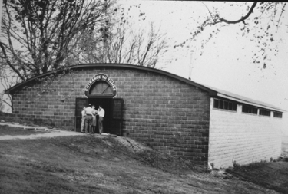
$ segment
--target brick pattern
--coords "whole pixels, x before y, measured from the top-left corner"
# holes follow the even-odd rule
[[[250,114],[242,113],[242,105],[238,105],[238,111],[234,112],[222,110],[213,109],[212,98],[211,100],[211,108],[210,117],[211,115],[210,128],[209,153],[209,163],[213,163],[216,168],[233,166],[233,160],[234,160],[241,165],[255,162],[259,162],[262,160],[270,161],[271,157],[275,159],[280,156],[281,148],[281,137],[282,119],[278,118],[268,117]]]
[[[207,164],[208,157],[209,113],[209,108],[210,101],[208,93],[197,88],[170,77],[156,73],[133,69],[93,68],[77,69],[71,74],[65,74],[52,81],[47,87],[43,83],[31,83],[25,88],[19,89],[13,96],[13,112],[20,117],[30,120],[39,121],[41,120],[49,124],[69,129],[73,129],[74,125],[75,101],[75,97],[84,97],[84,89],[86,85],[94,75],[101,73],[107,74],[115,83],[117,90],[117,97],[124,98],[124,134],[143,142],[159,150],[170,153],[170,154],[192,160],[200,164]],[[39,94],[39,88],[42,88],[43,93]],[[46,87],[48,91],[43,91]]]
[[[8,113],[0,112],[0,121],[3,120],[7,122],[7,121],[10,122],[17,120],[16,117],[16,115],[12,113]]]

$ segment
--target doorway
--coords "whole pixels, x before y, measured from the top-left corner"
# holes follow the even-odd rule
[[[112,98],[100,98],[94,97],[96,98],[88,98],[88,104],[94,105],[96,110],[97,110],[100,105],[104,110],[103,131],[103,133],[111,133],[112,129],[111,131],[112,115],[113,111],[112,102]],[[97,121],[96,133],[100,132],[99,131],[98,127],[98,123]],[[98,117],[97,120],[98,122]]]
[[[102,97],[91,97],[91,96],[87,98],[76,98],[75,113],[75,131],[80,132],[81,130],[81,122],[82,118],[81,116],[81,112],[83,109],[83,107],[87,107],[89,103],[90,104],[95,106],[95,109],[98,109],[99,105],[103,108],[105,112],[104,116],[103,127],[103,133],[109,133],[117,135],[122,135],[123,110],[124,105],[124,101],[122,98]],[[96,133],[100,132],[99,131],[97,125]]]

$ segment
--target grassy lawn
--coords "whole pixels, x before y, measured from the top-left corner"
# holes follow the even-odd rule
[[[28,135],[40,133],[45,133],[45,131],[41,131],[29,130],[24,130],[23,127],[14,127],[4,126],[0,126],[0,136],[6,135],[13,136],[24,135]]]
[[[250,181],[258,185],[283,193],[288,193],[288,162],[276,162],[274,163],[261,163],[251,164],[247,166],[243,166],[239,168],[235,168],[231,171],[230,172],[234,175],[242,179],[243,180]]]
[[[0,193],[132,193],[197,193],[273,193],[253,184],[234,179],[225,180],[213,177],[209,174],[205,173],[194,172],[185,168],[179,164],[178,168],[172,163],[169,167],[169,159],[156,159],[152,160],[149,153],[143,154],[134,154],[129,152],[119,145],[111,138],[103,139],[88,136],[86,137],[61,137],[37,140],[24,140],[2,141],[0,143],[1,148],[0,155]]]
[[[278,162],[270,163],[259,163],[251,164],[247,166],[243,166],[239,168],[235,168],[229,172],[238,177],[242,179],[243,180],[252,182],[263,187],[272,189],[281,193],[288,193],[288,137],[283,137],[282,144],[282,155],[283,159]]]
[[[101,138],[87,135],[89,136],[59,137],[31,140],[18,140],[0,141],[0,193],[56,193],[91,193],[104,194],[108,193],[138,194],[142,193],[153,194],[157,193],[160,194],[223,193],[270,193],[276,193],[276,192],[257,185],[234,178],[230,179],[223,179],[212,176],[211,174],[198,171],[192,166],[187,165],[185,161],[176,159],[152,150],[139,153],[134,153],[121,144],[112,137],[107,137]]]

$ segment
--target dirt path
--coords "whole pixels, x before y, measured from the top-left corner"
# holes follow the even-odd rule
[[[16,140],[23,139],[21,140],[29,139],[46,138],[50,137],[65,136],[83,136],[88,134],[77,133],[75,132],[65,131],[52,131],[48,133],[41,133],[28,135],[12,136],[8,135],[4,136],[0,136],[0,140]]]
[[[43,131],[42,133],[38,133],[25,135],[0,135],[0,141],[3,140],[30,140],[34,139],[45,138],[69,136],[93,136],[97,138],[105,138],[109,136],[116,136],[112,134],[107,133],[97,134],[99,133],[93,134],[81,133],[72,131],[58,130],[54,129],[50,129],[46,127],[38,127],[40,126],[34,127],[29,126],[18,124],[20,123],[14,123],[0,122],[0,126],[7,126],[10,128],[16,128],[20,130],[28,130],[39,131]],[[134,140],[127,137],[122,136],[118,136],[115,140],[119,143],[127,148],[131,151],[135,153],[137,153],[141,152],[145,150],[150,150],[152,149],[146,146],[145,146],[138,142],[134,141]]]
[[[2,122],[1,124],[0,122],[0,126],[7,126],[13,128],[19,128],[19,130],[28,130],[42,131],[42,133],[38,133],[27,135],[8,135],[0,136],[0,140],[14,140],[23,139],[21,140],[30,139],[45,138],[61,136],[84,136],[89,134],[87,134],[79,133],[71,131],[67,131],[54,129],[50,129],[46,127],[35,127],[23,125],[16,123],[12,123]]]

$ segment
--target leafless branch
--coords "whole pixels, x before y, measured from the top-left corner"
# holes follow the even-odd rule
[[[246,19],[250,17],[249,16],[253,13],[253,11],[257,4],[257,2],[253,2],[252,6],[250,8],[246,14],[246,15],[243,16],[237,20],[230,20],[223,18],[218,15],[217,15],[213,18],[213,22],[209,24],[214,25],[215,25],[222,22],[229,24],[236,24],[241,22],[245,22]],[[208,10],[210,13],[211,16],[211,13],[209,9]]]
[[[12,107],[12,105],[6,101],[7,100],[2,99],[2,102],[6,104],[10,107]]]

